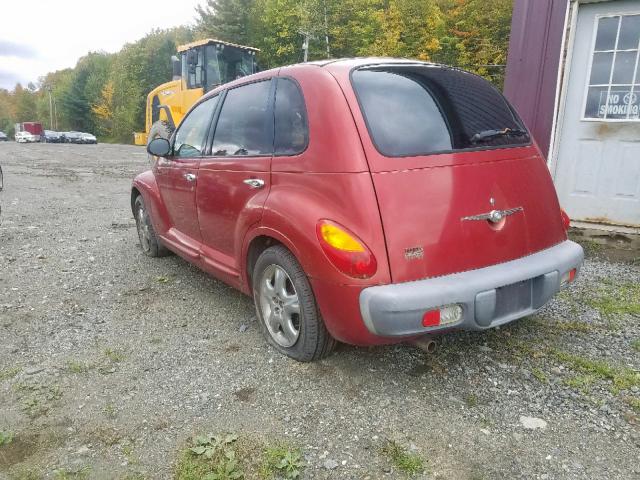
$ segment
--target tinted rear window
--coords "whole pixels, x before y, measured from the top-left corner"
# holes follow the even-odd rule
[[[409,156],[484,147],[501,147],[527,144],[531,141],[522,123],[501,93],[481,77],[455,69],[422,65],[416,66],[366,67],[353,72],[352,81],[355,90],[372,139],[378,150],[385,156]]]

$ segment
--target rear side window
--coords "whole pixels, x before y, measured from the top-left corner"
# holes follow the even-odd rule
[[[212,155],[217,156],[250,156],[272,154],[273,148],[273,111],[271,107],[271,81],[267,80],[245,85],[229,90],[224,101],[216,127],[213,140]]]
[[[483,147],[503,147],[527,144],[531,141],[523,125],[503,96],[489,83],[480,77],[460,70],[424,65],[373,67],[353,71],[352,82],[372,139],[377,148],[383,155],[392,157],[421,155]]]
[[[301,153],[306,149],[309,136],[306,109],[304,99],[299,87],[294,81],[286,78],[279,78],[277,82],[275,105],[275,137],[274,146],[276,155],[293,155]]]

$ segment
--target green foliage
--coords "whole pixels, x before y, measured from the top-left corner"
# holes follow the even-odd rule
[[[304,464],[301,453],[299,449],[293,449],[284,444],[279,446],[265,448],[263,454],[263,461],[259,470],[260,477],[264,479],[271,479],[275,477],[290,479],[296,479],[300,477]]]
[[[81,130],[99,134],[101,141],[133,142],[133,132],[144,130],[146,96],[152,89],[171,79],[171,56],[175,54],[177,46],[198,39],[210,37],[256,47],[261,50],[258,59],[263,69],[299,62],[303,59],[302,45],[305,31],[309,36],[309,60],[346,57],[379,55],[415,58],[459,66],[477,72],[501,86],[506,62],[512,7],[511,0],[336,0],[206,0],[198,9],[195,29],[183,26],[167,30],[155,30],[136,42],[126,44],[118,53],[92,52],[81,58],[74,68],[49,73],[34,85],[17,85],[11,92],[0,89],[0,130],[12,136],[15,122],[40,121],[48,130]],[[50,104],[55,113],[53,123],[50,119]]]
[[[404,447],[393,441],[388,441],[386,445],[383,447],[382,452],[395,467],[406,474],[412,475],[420,473],[424,471],[425,467],[423,459],[419,455],[410,452]]]

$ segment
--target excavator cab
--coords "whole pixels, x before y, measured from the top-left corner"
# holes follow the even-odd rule
[[[168,138],[175,129],[191,106],[204,94],[220,85],[258,71],[256,56],[258,49],[213,39],[206,39],[177,47],[178,55],[172,58],[173,80],[157,87],[148,94],[146,106],[145,132],[135,133],[135,145],[145,145],[155,138],[161,137]]]

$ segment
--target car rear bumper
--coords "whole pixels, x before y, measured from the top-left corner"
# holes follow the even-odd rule
[[[369,332],[375,335],[387,337],[413,336],[448,329],[481,330],[501,325],[534,313],[551,299],[561,289],[561,277],[573,269],[580,269],[584,255],[582,247],[568,240],[553,247],[519,259],[475,270],[412,282],[368,287],[361,291],[359,299],[361,316]],[[456,303],[462,307],[462,318],[455,323],[430,327],[423,326],[423,316],[428,311]]]

